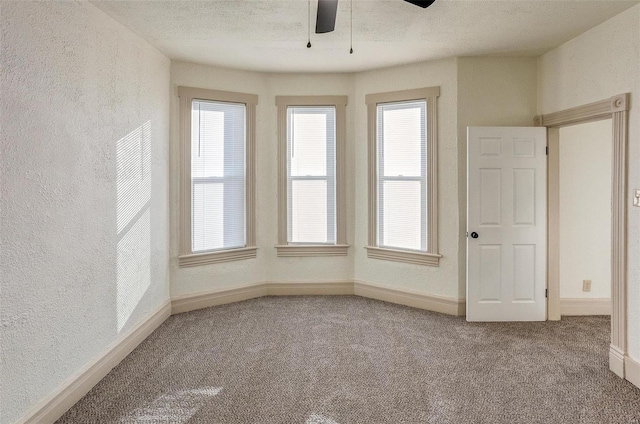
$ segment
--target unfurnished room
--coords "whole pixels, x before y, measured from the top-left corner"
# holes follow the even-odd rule
[[[0,0],[0,424],[143,423],[296,423],[305,424],[488,423],[640,424],[640,0],[47,0]]]

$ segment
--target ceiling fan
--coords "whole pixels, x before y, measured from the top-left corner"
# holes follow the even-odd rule
[[[338,0],[318,0],[316,27],[315,33],[325,33],[334,31],[337,11]],[[422,8],[426,8],[432,5],[436,0],[403,0],[409,3],[416,5]]]

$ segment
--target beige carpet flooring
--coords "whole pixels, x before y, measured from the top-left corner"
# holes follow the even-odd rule
[[[172,316],[63,417],[58,423],[303,423],[308,424],[395,423],[640,423],[640,390],[608,371],[609,317],[568,317],[559,322],[527,323],[470,323],[458,318],[352,296],[338,297],[295,297],[268,297]]]

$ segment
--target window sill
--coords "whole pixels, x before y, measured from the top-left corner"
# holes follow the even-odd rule
[[[278,257],[299,257],[322,256],[347,256],[349,245],[277,245],[276,248]]]
[[[398,250],[383,248],[367,246],[367,257],[371,259],[375,259],[393,261],[421,265],[437,267],[439,266],[439,260],[442,256],[442,255],[423,252],[417,252]]]
[[[184,255],[178,257],[180,267],[188,267],[213,264],[255,258],[257,255],[257,247],[246,247],[242,248],[220,251],[203,253]]]

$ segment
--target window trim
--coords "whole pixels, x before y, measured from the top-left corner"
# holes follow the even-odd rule
[[[437,99],[440,94],[440,86],[389,92],[369,94],[364,97],[367,108],[368,158],[368,234],[367,257],[371,259],[378,259],[438,267],[441,256],[438,252],[438,140]],[[427,169],[427,247],[426,252],[385,248],[378,245],[377,238],[378,229],[377,206],[378,183],[377,178],[377,105],[382,103],[417,101],[415,100],[425,100],[427,105],[426,117],[427,133],[427,161],[426,165]]]
[[[255,139],[257,95],[198,88],[179,86],[178,90],[180,113],[180,194],[179,217],[179,252],[178,261],[180,267],[186,267],[226,262],[253,258],[257,257],[255,214],[256,173],[255,156],[256,146]],[[246,108],[245,121],[246,129],[245,152],[245,225],[246,243],[243,247],[200,253],[193,253],[191,245],[191,115],[192,100],[201,100],[244,104]]]
[[[349,247],[346,237],[346,182],[345,178],[346,168],[345,160],[346,148],[346,107],[349,96],[276,96],[277,116],[278,148],[278,243],[275,247],[278,257],[338,256],[347,256]],[[336,129],[335,152],[335,163],[336,229],[336,244],[306,244],[299,243],[289,244],[287,240],[288,229],[287,196],[287,108],[296,106],[326,106],[335,107],[336,112],[335,121]]]

